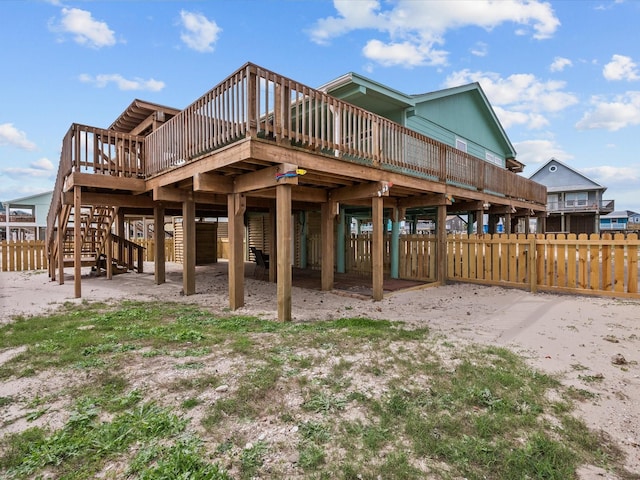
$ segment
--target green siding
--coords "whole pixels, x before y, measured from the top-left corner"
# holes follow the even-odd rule
[[[416,114],[427,119],[443,128],[457,133],[460,137],[465,138],[477,145],[481,145],[486,149],[504,158],[508,154],[501,135],[478,95],[472,91],[447,97],[436,99],[416,105]],[[480,156],[484,158],[484,151]],[[468,153],[476,154],[470,151]]]

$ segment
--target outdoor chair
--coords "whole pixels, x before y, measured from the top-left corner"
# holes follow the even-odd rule
[[[269,256],[265,254],[261,250],[254,247],[250,247],[251,252],[254,256],[254,260],[256,264],[254,271],[254,278],[258,278],[257,277],[259,273],[261,280],[264,280],[264,276],[269,274]]]

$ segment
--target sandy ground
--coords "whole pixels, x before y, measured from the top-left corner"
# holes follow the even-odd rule
[[[594,393],[594,399],[577,405],[588,426],[606,431],[627,454],[627,469],[640,473],[640,301],[621,299],[531,293],[518,290],[458,283],[450,285],[387,293],[380,302],[346,292],[324,292],[294,287],[292,295],[294,321],[360,316],[397,320],[428,327],[435,333],[474,342],[506,346],[525,356],[533,367],[558,376],[564,383]],[[167,264],[167,283],[155,285],[152,264],[146,264],[146,273],[117,275],[112,280],[91,275],[90,269],[83,270],[82,299],[75,299],[72,270],[66,271],[64,285],[49,281],[46,272],[0,272],[0,323],[10,322],[14,316],[46,313],[66,302],[101,301],[128,299],[177,301],[201,304],[214,311],[226,311],[228,304],[227,272],[220,265],[196,267],[196,295],[181,295],[182,285],[181,265]],[[248,275],[245,285],[245,306],[236,313],[277,319],[276,284],[255,280]],[[596,469],[588,469],[580,473],[581,479],[616,478]],[[12,352],[0,352],[0,364]]]

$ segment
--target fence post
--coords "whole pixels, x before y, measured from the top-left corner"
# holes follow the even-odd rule
[[[537,292],[537,277],[536,246],[536,235],[531,235],[530,233],[529,237],[528,260],[529,270],[529,274],[530,290],[533,294]]]

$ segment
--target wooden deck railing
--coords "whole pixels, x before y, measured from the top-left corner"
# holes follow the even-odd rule
[[[471,189],[491,192],[543,205],[546,201],[546,190],[544,186],[397,124],[387,119],[337,99],[287,78],[252,64],[247,64],[193,103],[146,138],[144,147],[147,153],[146,176],[150,177],[172,168],[194,161],[206,154],[247,136],[264,138],[305,148],[347,161],[359,163],[457,185]]]
[[[61,210],[62,204],[61,195],[66,177],[73,172],[108,175],[114,176],[140,178],[144,177],[144,169],[145,157],[143,137],[77,124],[73,124],[68,131],[63,140],[60,161],[50,208],[47,219],[49,243],[53,240],[55,221]]]

